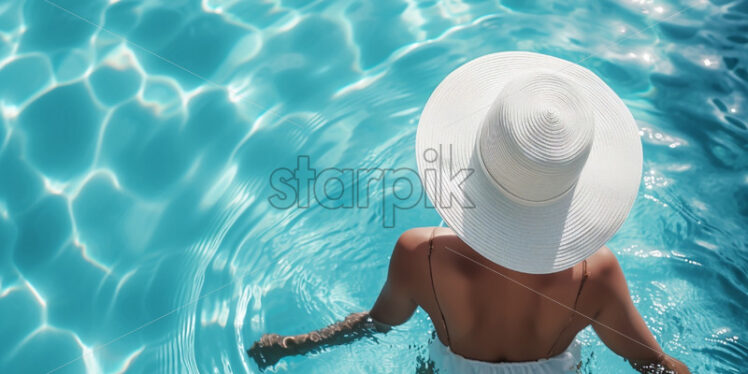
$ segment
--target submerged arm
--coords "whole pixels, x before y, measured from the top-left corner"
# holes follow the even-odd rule
[[[249,349],[248,353],[256,362],[261,369],[275,364],[283,357],[295,355],[300,355],[315,351],[325,347],[350,343],[360,338],[370,336],[378,332],[385,332],[389,330],[390,326],[374,321],[366,311],[360,313],[352,313],[343,320],[318,330],[309,333],[291,336],[283,336],[276,334],[266,334]]]
[[[392,326],[401,324],[408,320],[418,306],[410,297],[409,277],[412,273],[408,267],[412,260],[409,256],[414,254],[404,246],[417,244],[406,231],[400,239],[395,247],[390,263],[387,280],[371,312],[363,312],[351,314],[341,321],[319,330],[304,334],[291,336],[283,336],[276,334],[264,334],[247,352],[256,362],[261,369],[273,365],[284,357],[288,356],[305,354],[326,347],[350,343],[360,338],[371,336],[379,332],[388,332]]]

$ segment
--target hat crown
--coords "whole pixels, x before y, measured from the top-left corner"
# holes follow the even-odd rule
[[[515,200],[525,203],[541,203],[553,201],[569,192],[576,182],[591,150],[594,133],[594,119],[590,109],[582,98],[578,87],[563,75],[549,72],[535,71],[518,77],[508,82],[495,99],[482,124],[478,138],[479,155],[488,175],[502,192]]]

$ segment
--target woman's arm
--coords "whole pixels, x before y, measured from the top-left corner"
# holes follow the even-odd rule
[[[633,368],[642,373],[677,374],[686,374],[690,373],[686,365],[674,358],[665,354],[633,304],[623,273],[614,255],[607,249],[601,268],[603,269],[595,281],[602,302],[602,306],[596,315],[592,325],[596,333],[606,345],[617,354],[625,358]]]
[[[379,332],[386,332],[390,330],[391,326],[398,325],[407,321],[418,306],[410,296],[411,288],[409,284],[413,271],[412,267],[415,259],[410,258],[418,254],[413,250],[422,236],[412,230],[402,235],[395,247],[389,266],[388,276],[384,286],[371,311],[351,314],[341,321],[316,331],[305,334],[292,336],[283,336],[276,334],[264,334],[247,352],[257,363],[261,369],[273,365],[286,356],[305,354],[326,347],[349,343],[363,337],[367,337]]]
[[[316,331],[304,334],[291,336],[283,336],[276,334],[266,334],[249,349],[248,353],[257,363],[261,369],[276,364],[282,357],[305,354],[326,347],[349,343],[360,338],[370,336],[377,332],[385,332],[389,330],[389,326],[375,321],[370,317],[368,312],[352,313],[343,320]]]

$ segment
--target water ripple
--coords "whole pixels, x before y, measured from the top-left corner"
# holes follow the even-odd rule
[[[329,209],[319,205],[275,209],[267,199],[275,193],[268,179],[277,168],[295,169],[300,155],[308,155],[312,168],[415,168],[412,148],[418,116],[429,94],[450,70],[479,55],[504,50],[532,50],[578,61],[601,76],[631,108],[639,124],[646,159],[640,196],[625,226],[609,244],[620,258],[639,309],[663,346],[697,372],[737,372],[748,358],[748,325],[742,315],[748,306],[748,234],[748,152],[748,72],[745,31],[748,19],[745,1],[614,1],[586,2],[381,0],[377,4],[328,1],[249,2],[232,0],[77,2],[70,0],[22,0],[0,5],[0,318],[0,372],[184,372],[257,372],[244,350],[264,332],[295,333],[313,329],[371,306],[382,283],[393,243],[402,229],[439,223],[436,212],[422,207],[398,211],[394,227],[382,228],[388,214],[380,208],[394,192],[375,188],[365,209]],[[287,358],[273,372],[385,372],[413,370],[427,361],[425,343],[432,337],[429,318],[419,310],[411,321],[387,335],[304,357]],[[625,370],[626,365],[585,330],[585,372]]]

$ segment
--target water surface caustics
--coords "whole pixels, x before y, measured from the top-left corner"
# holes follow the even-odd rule
[[[276,192],[269,183],[273,169],[296,167],[299,155],[307,155],[313,168],[415,168],[413,145],[418,116],[431,91],[454,67],[483,54],[508,50],[536,51],[579,62],[602,77],[630,107],[641,130],[645,160],[641,192],[627,223],[609,244],[622,263],[634,300],[663,347],[699,373],[742,373],[748,360],[748,275],[748,157],[746,151],[748,116],[748,1],[479,1],[379,0],[375,1],[229,0],[134,1],[14,0],[0,2],[0,373],[258,372],[244,350],[264,332],[291,334],[314,329],[371,306],[383,282],[392,245],[403,229],[441,223],[433,208],[398,209],[391,225],[384,225],[390,212],[382,207],[395,191],[375,188],[366,209],[328,209],[315,202],[307,208],[278,209],[267,200]],[[285,358],[271,372],[413,372],[424,363],[431,326],[424,312],[418,312],[410,322],[386,335],[305,357]],[[628,366],[587,330],[579,335],[584,344],[584,372],[623,372]]]

